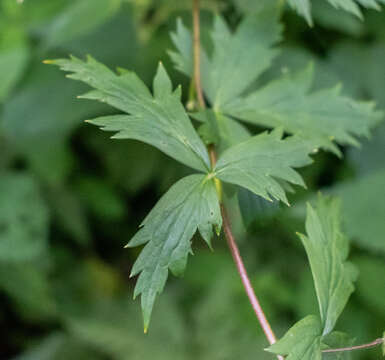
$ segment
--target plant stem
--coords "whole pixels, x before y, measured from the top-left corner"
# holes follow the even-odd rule
[[[328,349],[321,351],[324,353],[330,353],[341,352],[358,350],[371,348],[374,347],[375,347],[384,343],[384,338],[379,338],[369,343],[355,346],[342,348]]]
[[[193,47],[194,69],[194,75],[193,77],[195,85],[199,107],[204,110],[206,107],[201,84],[200,59],[200,0],[193,0]]]
[[[250,281],[232,231],[230,222],[225,207],[221,201],[221,212],[225,237],[242,282],[252,307],[263,330],[269,343],[272,344],[276,342],[276,338],[266,317],[255,293]],[[204,110],[206,107],[201,84],[200,63],[200,18],[199,20],[200,11],[199,0],[193,0],[193,34],[194,80],[199,108]],[[209,145],[208,148],[212,169],[215,167],[217,157],[214,145]],[[280,360],[285,359],[280,355],[276,356]],[[221,194],[218,195],[221,199]]]

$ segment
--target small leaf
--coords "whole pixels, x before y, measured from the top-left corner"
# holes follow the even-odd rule
[[[203,48],[201,54],[201,68],[203,89],[216,111],[223,105],[246,90],[251,83],[265,70],[269,67],[273,59],[277,55],[277,51],[271,47],[280,40],[282,27],[278,21],[279,15],[278,6],[270,6],[257,12],[247,16],[238,27],[234,34],[219,15],[215,17],[211,36],[214,49],[210,58]],[[177,69],[190,77],[193,69],[192,44],[192,35],[182,23],[178,20],[176,33],[172,33],[171,37],[177,50],[169,53]],[[247,54],[243,51],[247,47]]]
[[[321,360],[322,356],[321,345],[322,325],[318,317],[311,315],[303,319],[297,323],[287,332],[283,338],[266,349],[266,351],[276,354],[286,356],[285,360]]]
[[[301,177],[293,168],[305,166],[313,162],[308,155],[312,148],[308,142],[296,137],[291,137],[283,140],[281,131],[278,129],[270,133],[264,133],[253,137],[226,150],[218,161],[215,170],[216,176],[223,181],[239,185],[248,189],[254,193],[263,197],[269,201],[272,197],[288,204],[284,189],[276,179],[280,179],[298,185],[305,186]]]
[[[134,265],[131,274],[133,276],[140,273],[135,289],[135,297],[141,294],[141,300],[145,330],[148,326],[156,295],[162,291],[168,276],[169,269],[174,275],[181,275],[185,268],[188,255],[191,251],[191,239],[198,229],[205,241],[211,246],[212,226],[216,227],[217,233],[221,227],[221,218],[219,205],[214,182],[203,175],[191,175],[177,182],[161,199],[142,223],[142,228],[126,246],[130,247],[137,246],[147,243]]]
[[[126,139],[135,139],[153,145],[168,155],[190,167],[205,172],[210,168],[210,162],[206,148],[193,127],[180,100],[180,94],[178,90],[172,92],[172,86],[169,78],[161,63],[154,80],[154,97],[143,82],[133,72],[127,72],[119,76],[100,63],[90,57],[84,62],[72,56],[71,60],[61,59],[48,62],[59,66],[63,70],[73,73],[67,77],[85,82],[96,89],[82,96],[82,98],[97,100],[108,104],[129,114],[123,115],[108,116],[95,119],[88,122],[100,126],[103,130],[118,132],[113,138]]]
[[[224,113],[256,125],[271,127],[281,127],[286,131],[292,134],[297,134],[310,139],[319,146],[332,151],[340,156],[340,152],[333,141],[341,144],[358,145],[357,136],[369,136],[369,128],[379,121],[384,115],[380,112],[374,111],[374,104],[367,102],[357,102],[345,97],[340,94],[341,88],[338,86],[334,88],[320,90],[316,92],[310,92],[313,81],[313,66],[309,65],[304,71],[293,74],[289,73],[280,78],[269,83],[264,87],[242,98],[235,99],[222,109]]]
[[[354,266],[350,263],[346,261],[348,254],[348,243],[347,239],[341,231],[340,226],[340,201],[335,198],[324,197],[320,195],[315,210],[309,203],[307,207],[307,213],[306,226],[307,236],[301,234],[299,235],[306,250],[309,260],[312,272],[323,325],[323,335],[329,334],[333,329],[338,318],[345,306],[349,297],[354,290],[353,282],[357,276],[357,272]]]

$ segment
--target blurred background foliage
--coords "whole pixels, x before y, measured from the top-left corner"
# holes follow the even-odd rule
[[[111,108],[75,97],[85,91],[81,84],[68,80],[56,69],[42,64],[42,60],[72,54],[82,57],[89,54],[113,68],[119,66],[135,70],[148,84],[160,59],[164,62],[176,83],[188,89],[188,80],[172,69],[167,53],[172,47],[169,36],[179,16],[190,25],[190,0],[149,0],[0,0],[0,312],[0,358],[17,360],[82,359],[208,359],[215,360],[257,358],[262,360],[274,358],[261,350],[267,345],[250,308],[223,239],[216,239],[213,253],[197,238],[194,244],[195,256],[191,257],[183,280],[172,278],[155,309],[149,335],[143,334],[139,304],[132,301],[134,280],[127,277],[138,250],[123,250],[123,246],[134,233],[146,214],[169,186],[190,171],[151,147],[134,141],[110,141],[107,134],[84,124],[83,120],[112,112]],[[360,149],[342,149],[346,157],[339,159],[328,153],[317,154],[314,165],[302,171],[310,191],[299,190],[291,195],[292,208],[288,210],[277,204],[270,205],[247,192],[231,193],[232,218],[239,242],[256,291],[279,337],[301,316],[317,312],[313,285],[305,253],[294,233],[303,230],[304,216],[303,205],[318,189],[343,197],[345,230],[352,240],[352,259],[361,271],[356,290],[337,327],[354,335],[358,344],[380,336],[385,324],[385,127],[381,124]],[[359,99],[373,99],[381,108],[385,109],[385,13],[365,11],[365,22],[333,9],[326,2],[314,1],[315,28],[310,29],[302,18],[285,8],[282,14],[285,31],[281,54],[261,81],[269,79],[280,73],[299,69],[314,61],[316,68],[316,87],[344,83],[344,93]],[[221,12],[234,27],[245,12],[250,12],[271,0],[202,0],[203,37],[214,12]],[[378,359],[377,349],[353,354],[354,359]]]

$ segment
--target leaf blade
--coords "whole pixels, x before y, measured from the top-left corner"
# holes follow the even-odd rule
[[[173,92],[171,82],[161,62],[154,80],[154,97],[143,82],[133,72],[126,72],[119,76],[89,56],[86,63],[72,56],[71,60],[63,59],[48,62],[59,66],[62,70],[72,73],[67,77],[84,82],[96,89],[82,96],[84,98],[102,101],[128,114],[115,117],[103,117],[89,122],[118,133],[117,138],[125,138],[136,139],[155,146],[166,154],[180,162],[197,170],[205,172],[210,168],[210,162],[206,148],[193,127],[180,101],[180,94],[178,90]]]
[[[288,204],[284,189],[274,178],[280,179],[297,185],[306,186],[300,176],[293,168],[300,167],[310,164],[312,161],[308,155],[311,151],[312,147],[310,143],[299,138],[293,137],[283,140],[281,130],[278,129],[270,133],[263,133],[253,137],[226,150],[218,160],[215,170],[216,176],[223,181],[233,183],[246,188],[254,193],[263,197],[268,200],[271,200],[271,196]]]
[[[227,114],[253,124],[271,127],[281,127],[286,131],[292,134],[298,134],[313,140],[321,147],[340,155],[340,152],[333,142],[358,146],[357,136],[369,136],[369,129],[383,117],[382,113],[374,110],[374,104],[369,102],[357,102],[345,97],[340,94],[341,88],[338,86],[334,88],[320,90],[316,92],[310,92],[313,81],[313,66],[309,65],[304,71],[293,74],[288,73],[279,79],[274,80],[262,88],[242,98],[234,99],[223,111]]]
[[[354,290],[353,283],[357,276],[357,272],[354,266],[350,263],[346,261],[349,251],[348,240],[342,233],[340,227],[340,201],[335,198],[323,197],[319,195],[317,205],[315,209],[308,203],[307,210],[306,229],[308,236],[299,234],[301,240],[305,248],[310,264],[312,272],[323,325],[323,335],[329,334],[333,329],[338,318],[345,306],[349,297]]]
[[[137,259],[131,271],[131,276],[140,273],[134,293],[134,297],[141,295],[141,299],[145,330],[148,327],[156,295],[162,291],[168,276],[169,269],[175,276],[183,273],[187,260],[188,255],[191,251],[191,245],[190,240],[198,229],[206,242],[210,245],[210,240],[212,236],[212,226],[219,230],[221,226],[220,210],[214,182],[203,175],[191,175],[184,178],[172,186],[168,192],[164,195],[142,223],[142,227],[126,246],[130,247],[147,244]]]
[[[310,315],[296,323],[284,336],[283,338],[266,349],[266,351],[276,354],[286,356],[286,360],[321,360],[322,356],[321,349],[321,344],[322,326],[318,317]]]

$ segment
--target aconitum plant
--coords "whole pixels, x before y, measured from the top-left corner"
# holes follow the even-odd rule
[[[179,86],[175,88],[164,66],[159,63],[151,91],[134,72],[122,69],[116,73],[89,56],[86,61],[74,58],[45,61],[69,73],[68,78],[81,81],[94,88],[79,98],[96,100],[110,105],[122,113],[116,115],[100,117],[87,122],[114,133],[112,139],[134,139],[150,144],[179,162],[193,169],[195,173],[180,180],[170,188],[145,218],[137,234],[128,242],[127,247],[144,246],[131,271],[131,276],[138,276],[134,296],[141,296],[145,333],[148,328],[156,297],[163,291],[169,274],[181,275],[186,267],[194,234],[198,232],[210,248],[213,236],[224,234],[251,304],[271,346],[266,350],[288,360],[320,360],[323,352],[343,352],[375,346],[384,342],[383,337],[364,345],[352,346],[349,335],[334,331],[335,324],[353,291],[357,272],[353,264],[347,261],[349,244],[340,227],[340,201],[336,198],[319,195],[314,205],[307,204],[306,235],[299,234],[309,260],[319,307],[319,314],[308,316],[298,322],[278,341],[251,285],[233,234],[227,211],[226,193],[221,185],[226,184],[244,188],[269,201],[281,201],[289,206],[286,191],[293,185],[306,186],[296,169],[312,165],[312,154],[318,151],[328,151],[342,157],[339,145],[358,145],[360,137],[369,135],[371,127],[383,118],[383,114],[375,109],[373,103],[355,101],[342,95],[340,86],[312,91],[313,74],[314,70],[311,64],[297,73],[287,73],[255,90],[251,86],[271,65],[279,50],[278,44],[282,35],[280,16],[283,3],[272,2],[255,13],[248,14],[233,31],[221,16],[215,15],[211,32],[212,48],[210,52],[200,42],[199,0],[192,3],[193,27],[192,33],[180,20],[171,36],[175,47],[169,54],[177,70],[192,79],[187,108],[181,101],[183,89]],[[346,0],[330,1],[334,6],[361,16],[359,5],[378,8],[381,1]],[[290,4],[312,24],[310,1],[288,0]],[[268,129],[258,133],[252,133],[245,123]]]

